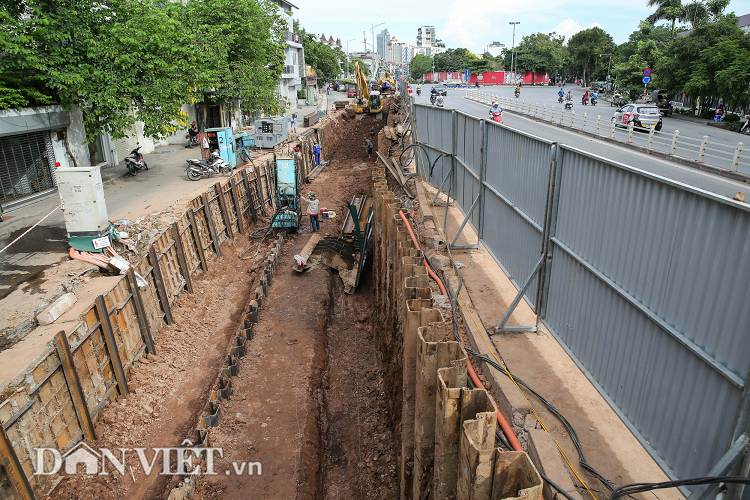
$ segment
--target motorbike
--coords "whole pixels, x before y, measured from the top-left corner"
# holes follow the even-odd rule
[[[444,103],[443,97],[442,96],[438,96],[436,100],[436,103],[438,107],[443,107]]]
[[[593,97],[591,99],[591,104],[592,106],[596,106],[596,105],[598,101],[598,99]]]
[[[558,103],[563,103],[564,101],[564,100],[563,96],[558,96]]]
[[[431,94],[430,99],[430,103],[434,105],[435,103],[437,98],[437,94]]]
[[[740,132],[742,134],[750,134],[750,115],[746,115],[744,125],[741,127]]]
[[[572,109],[573,107],[573,101],[571,100],[566,100],[564,108],[567,109]]]
[[[221,173],[227,176],[231,176],[233,172],[233,167],[224,161],[221,157],[218,150],[215,150],[210,153],[208,160],[196,159],[190,159],[186,160],[187,164],[186,170],[187,176],[190,180],[196,181],[202,178],[211,176],[216,173]]]
[[[582,105],[588,105],[589,101],[588,97],[582,97]]]
[[[148,171],[148,166],[139,150],[141,149],[141,145],[131,151],[130,155],[125,158],[126,165],[128,170],[131,175],[136,175],[139,170],[143,169]]]
[[[502,123],[502,110],[494,110],[490,112],[491,119],[496,122],[498,123]]]
[[[188,141],[187,147],[192,148],[196,147],[199,144],[196,136],[188,134],[186,137]]]
[[[418,86],[416,91],[417,95],[421,95],[421,88],[419,87]]]
[[[520,91],[515,91],[514,96],[515,94],[515,98],[519,98],[520,96]]]

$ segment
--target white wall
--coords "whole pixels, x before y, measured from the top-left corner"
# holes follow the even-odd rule
[[[55,157],[55,161],[60,164],[60,167],[73,167],[72,161],[69,161],[69,157],[66,150],[64,140],[58,140],[58,136],[57,131],[51,131],[49,132]]]
[[[155,147],[167,145],[183,145],[187,143],[187,130],[192,122],[197,120],[197,115],[195,105],[184,104],[181,109],[183,112],[187,113],[186,125],[184,128],[180,128],[167,137],[158,139],[153,141]],[[173,121],[173,122],[176,126],[177,122]]]

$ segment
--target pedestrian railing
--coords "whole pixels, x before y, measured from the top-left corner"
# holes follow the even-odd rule
[[[575,129],[627,143],[643,147],[650,151],[663,153],[671,157],[693,161],[726,170],[750,175],[750,154],[743,150],[744,144],[740,141],[735,145],[709,141],[709,137],[696,138],[683,135],[677,130],[670,134],[659,132],[652,127],[647,134],[640,133],[634,126],[632,122],[627,125],[617,123],[609,116],[602,117],[593,106],[586,111],[567,110],[515,98],[507,98],[476,90],[466,90],[465,99],[490,105],[493,101],[497,101],[502,109],[565,127]]]

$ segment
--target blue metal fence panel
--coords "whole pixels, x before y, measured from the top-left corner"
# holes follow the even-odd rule
[[[703,476],[719,458],[730,440],[732,423],[750,361],[750,343],[743,340],[750,327],[750,260],[750,211],[747,206],[563,146],[558,167],[562,169],[549,302],[546,321],[632,424],[679,477]]]
[[[543,221],[547,196],[547,190],[552,153],[552,142],[541,139],[488,121],[488,151],[486,181],[534,220],[538,225],[543,226]]]

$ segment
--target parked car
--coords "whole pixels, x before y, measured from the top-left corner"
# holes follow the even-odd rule
[[[439,95],[446,96],[447,96],[447,89],[445,85],[441,84],[437,84],[436,83],[435,88]]]
[[[627,126],[632,122],[635,127],[643,129],[648,129],[653,127],[656,131],[662,130],[662,117],[658,107],[652,104],[628,104],[616,110],[612,118],[612,122],[617,126]]]
[[[593,91],[599,92],[603,91],[605,84],[604,82],[591,82],[590,89]]]

